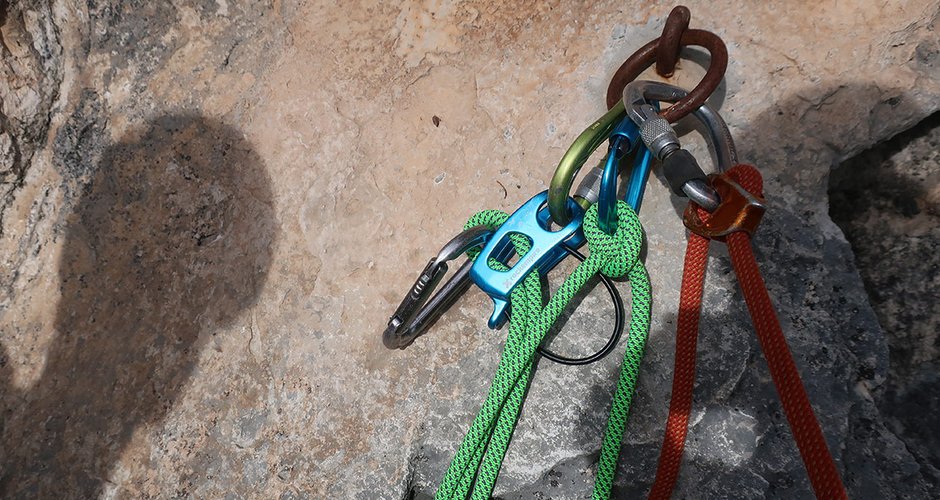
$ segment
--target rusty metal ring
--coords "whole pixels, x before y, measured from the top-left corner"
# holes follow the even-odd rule
[[[727,49],[723,41],[716,35],[708,31],[688,28],[681,36],[679,45],[683,47],[690,46],[701,46],[709,52],[711,61],[706,74],[695,88],[683,99],[659,113],[663,118],[672,123],[684,117],[702,105],[718,86],[723,78],[727,66],[728,58]],[[626,84],[634,80],[657,60],[657,52],[661,38],[657,38],[643,46],[627,59],[614,74],[607,91],[606,101],[609,110],[622,100],[622,93]]]
[[[675,7],[670,13],[666,20],[658,46],[656,60],[656,71],[660,76],[668,78],[673,75],[677,61],[678,61],[681,47],[680,44],[681,36],[688,28],[691,16],[690,11],[687,7],[679,5]]]

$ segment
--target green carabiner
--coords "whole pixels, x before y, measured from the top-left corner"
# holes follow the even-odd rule
[[[567,200],[576,174],[591,155],[609,136],[614,128],[626,115],[622,99],[598,120],[582,132],[569,148],[561,160],[552,178],[548,192],[547,204],[553,222],[562,227],[567,225],[572,219],[567,206]]]

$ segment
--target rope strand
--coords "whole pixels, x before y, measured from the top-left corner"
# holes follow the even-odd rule
[[[753,253],[749,234],[737,231],[726,238],[732,263],[773,380],[813,488],[818,498],[833,499],[848,498],[803,385]],[[681,292],[679,318],[677,325],[675,368],[670,408],[655,480],[649,495],[651,499],[664,500],[670,497],[677,481],[688,425],[695,374],[695,355],[709,240],[690,232],[686,255]],[[728,171],[728,175],[750,193],[762,195],[762,180],[756,168],[746,165],[739,165]],[[704,219],[709,215],[700,212]]]
[[[630,276],[632,291],[632,310],[629,339],[602,451],[605,463],[599,467],[597,482],[601,491],[610,491],[631,401],[649,329],[650,319],[650,288],[647,272],[638,258],[643,239],[641,226],[635,212],[622,200],[617,205],[619,225],[613,236],[608,236],[597,228],[597,206],[592,206],[585,215],[583,227],[591,254],[573,270],[543,308],[538,272],[530,273],[511,295],[511,304],[514,312],[503,353],[486,399],[467,433],[443,479],[436,495],[436,499],[487,499],[492,492],[527,391],[536,358],[536,350],[569,302],[597,272],[611,277]],[[509,217],[504,212],[484,211],[471,218],[467,225],[500,225]],[[528,250],[526,238],[512,241],[521,256]],[[491,260],[490,265],[497,270],[502,264]]]

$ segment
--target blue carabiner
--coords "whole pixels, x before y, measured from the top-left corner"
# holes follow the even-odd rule
[[[626,122],[631,120],[627,119],[620,122],[615,128],[610,137],[610,144],[602,174],[598,197],[598,226],[605,234],[614,234],[618,223],[616,207],[617,191],[617,180],[621,156],[629,152],[637,143],[636,139],[639,134],[638,129],[635,125],[631,127]]]
[[[499,328],[508,318],[507,313],[511,291],[532,271],[536,269],[543,275],[565,258],[567,252],[561,244],[565,243],[576,248],[583,244],[584,238],[581,229],[584,211],[572,198],[568,200],[569,210],[574,216],[569,224],[557,231],[547,230],[549,214],[546,206],[548,191],[543,191],[529,200],[513,213],[497,230],[490,238],[473,264],[470,271],[473,281],[494,300],[494,311],[488,322],[490,328]],[[531,249],[506,271],[495,270],[490,267],[489,260],[494,257],[505,264],[513,252],[509,234],[522,234],[531,240]]]
[[[598,201],[598,224],[600,229],[608,234],[612,234],[616,229],[618,223],[616,209],[617,187],[617,179],[620,161],[623,155],[637,148],[634,163],[628,183],[625,200],[635,211],[639,211],[646,184],[651,168],[653,156],[641,140],[639,128],[631,119],[625,118],[615,127],[610,136],[610,146],[603,171]]]

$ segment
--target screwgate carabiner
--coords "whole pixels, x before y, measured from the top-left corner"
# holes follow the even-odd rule
[[[677,194],[683,194],[707,210],[712,211],[718,206],[720,199],[714,188],[707,182],[707,178],[692,156],[682,150],[677,137],[668,122],[661,117],[651,103],[656,101],[667,102],[674,102],[688,95],[686,91],[678,87],[661,82],[645,81],[633,81],[625,87],[623,93],[623,100],[628,117],[638,125],[642,139],[652,154],[661,160],[677,159],[684,162],[677,178],[670,179],[669,172],[664,172]],[[733,140],[725,122],[718,113],[706,103],[691,112],[706,129],[708,140],[714,152],[716,169],[721,172],[738,162]],[[685,154],[673,156],[677,151]]]
[[[704,125],[709,134],[707,138],[716,156],[716,164],[721,172],[738,162],[737,154],[733,138],[725,122],[718,112],[706,103],[692,111],[698,121]],[[656,101],[661,102],[674,102],[686,96],[688,92],[681,88],[667,83],[643,80],[636,80],[624,87],[623,98],[628,114],[632,120],[643,119],[634,114],[635,107]]]

